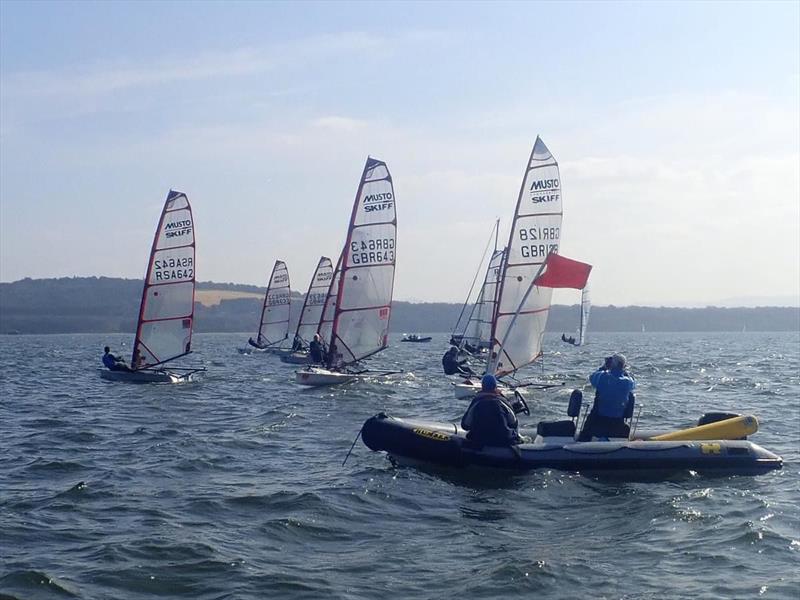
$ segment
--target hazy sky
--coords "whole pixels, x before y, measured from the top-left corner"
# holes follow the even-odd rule
[[[357,183],[367,154],[386,160],[394,178],[398,215],[397,299],[463,301],[495,217],[506,237],[529,152],[538,133],[560,163],[564,203],[562,254],[595,265],[590,283],[595,304],[701,304],[751,296],[795,298],[800,294],[800,2],[612,3],[372,3],[4,2],[0,3],[0,280],[97,274],[141,279],[159,211],[169,188],[187,192],[195,212],[199,279],[264,285],[276,257],[287,261],[294,288],[304,290],[321,253],[335,258],[340,251]],[[557,296],[556,301],[578,302],[576,292]]]

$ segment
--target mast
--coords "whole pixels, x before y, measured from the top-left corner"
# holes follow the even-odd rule
[[[396,257],[396,211],[392,179],[385,162],[368,157],[358,188],[352,211],[345,245],[340,260],[337,295],[329,348],[329,367],[343,367],[363,359],[382,350],[387,346]]]
[[[169,190],[154,236],[144,282],[130,368],[138,370],[157,366],[190,353],[194,310],[195,274],[195,240],[193,216],[188,199],[183,192]]]
[[[557,163],[541,139],[537,137],[528,162],[519,193],[500,279],[496,317],[493,324],[492,342],[487,363],[487,372],[502,375],[513,372],[528,364],[540,356],[542,339],[552,296],[552,290],[531,285],[542,269],[549,253],[558,251],[561,233],[562,205],[560,177]]]

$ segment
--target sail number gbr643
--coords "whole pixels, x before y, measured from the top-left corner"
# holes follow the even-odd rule
[[[393,263],[395,259],[395,240],[392,238],[375,238],[377,239],[359,240],[351,241],[350,248],[351,259],[350,261],[352,265],[363,265],[384,264]]]

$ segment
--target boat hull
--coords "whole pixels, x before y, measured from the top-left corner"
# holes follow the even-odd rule
[[[476,467],[516,471],[552,469],[590,474],[599,473],[615,473],[627,476],[663,476],[692,472],[704,475],[758,475],[782,468],[782,458],[749,441],[739,440],[692,441],[635,441],[625,440],[555,443],[528,443],[510,447],[478,447],[466,439],[465,431],[452,424],[399,419],[380,414],[367,420],[362,428],[362,439],[369,448],[403,460],[444,467]]]
[[[338,372],[316,367],[310,367],[301,371],[296,371],[296,382],[302,385],[314,387],[326,386],[347,383],[353,381],[359,377],[358,375]]]
[[[290,364],[309,364],[309,357],[308,353],[294,352],[296,353],[292,353],[286,354],[280,356],[280,360],[285,363]]]
[[[432,337],[427,336],[429,337],[425,337],[414,339],[404,338],[400,340],[401,342],[414,343],[426,343],[431,341]]]
[[[481,391],[481,385],[479,382],[465,381],[453,383],[454,396],[458,399],[462,399],[471,398]],[[511,389],[500,384],[497,389],[504,395],[513,393]]]
[[[179,383],[186,382],[191,380],[191,375],[187,376],[182,376],[178,374],[167,371],[112,371],[100,368],[99,373],[101,378],[108,381],[131,383]]]

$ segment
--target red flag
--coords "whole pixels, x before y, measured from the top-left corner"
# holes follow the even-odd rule
[[[582,289],[586,286],[592,266],[588,264],[573,260],[554,253],[550,253],[545,262],[545,267],[543,273],[538,276],[534,283],[536,286],[554,288],[567,288]]]

